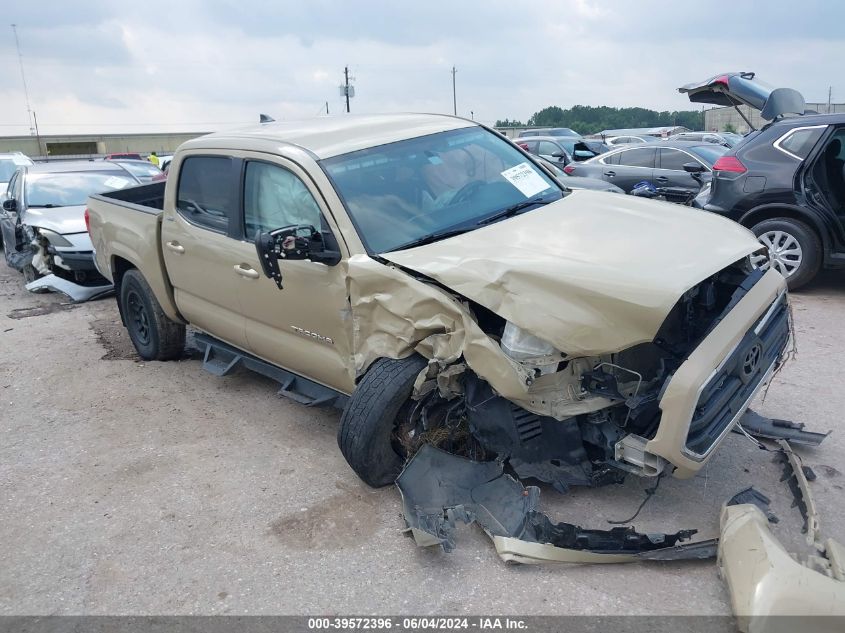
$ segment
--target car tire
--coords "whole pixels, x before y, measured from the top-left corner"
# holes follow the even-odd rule
[[[131,340],[142,359],[164,361],[179,358],[184,350],[186,335],[185,325],[173,321],[167,317],[145,279],[137,269],[126,271],[121,280],[119,297],[122,315]]]
[[[752,227],[753,232],[761,243],[769,248],[773,260],[771,265],[786,277],[789,290],[795,290],[810,282],[816,275],[821,267],[822,245],[818,236],[806,223],[790,218],[774,218],[760,222]]]
[[[404,459],[394,447],[394,433],[400,411],[410,397],[416,377],[428,362],[418,354],[404,359],[382,358],[373,363],[350,398],[343,412],[338,431],[338,444],[344,457],[354,471],[364,482],[373,487],[381,487],[394,483],[404,464]]]

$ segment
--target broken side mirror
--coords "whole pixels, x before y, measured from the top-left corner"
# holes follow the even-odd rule
[[[256,236],[255,243],[257,254],[265,276],[274,280],[279,289],[283,288],[281,270],[279,266],[279,260],[308,260],[332,266],[338,263],[342,259],[339,250],[326,250],[326,241],[323,235],[311,225],[292,225],[267,232],[260,233]]]
[[[3,200],[2,207],[4,211],[11,212],[17,212],[17,206],[16,199],[12,198],[8,198]]]

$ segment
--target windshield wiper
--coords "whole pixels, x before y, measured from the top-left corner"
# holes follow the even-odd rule
[[[400,245],[389,250],[397,251],[424,245],[471,231],[473,227],[468,228],[460,228],[450,229],[442,231],[429,233],[409,242]]]
[[[544,205],[553,201],[542,197],[538,197],[533,199],[520,202],[510,206],[492,215],[478,221],[476,225],[484,225],[498,221],[515,215],[531,206],[540,205]]]
[[[29,204],[28,207],[31,208],[59,208],[65,206],[65,205],[56,204],[50,203],[46,203],[48,204]]]

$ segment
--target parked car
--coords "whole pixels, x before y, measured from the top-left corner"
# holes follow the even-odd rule
[[[539,128],[528,130],[524,130],[519,133],[518,138],[522,138],[538,136],[571,137],[581,137],[581,135],[570,128],[562,127],[556,128]]]
[[[696,204],[707,210],[730,218],[751,229],[768,249],[772,266],[785,276],[791,289],[797,289],[812,280],[821,268],[845,268],[845,114],[803,115],[804,101],[800,93],[788,88],[775,89],[757,80],[753,73],[729,73],[681,88],[695,103],[721,103],[732,100],[747,104],[761,111],[762,118],[772,121],[761,129],[748,134],[740,144],[716,162],[708,195],[696,198]],[[769,266],[769,261],[761,260],[760,265]]]
[[[536,157],[541,165],[547,168],[552,174],[556,178],[567,188],[573,190],[579,190],[583,189],[624,194],[625,192],[620,188],[603,180],[595,178],[572,176],[559,167],[559,163],[548,160],[541,156]]]
[[[150,182],[159,178],[162,174],[163,170],[146,160],[121,160],[114,161],[131,173],[142,183]]]
[[[685,132],[669,136],[667,141],[680,141],[709,142],[731,148],[738,144],[743,139],[742,135],[726,132]]]
[[[8,184],[16,170],[20,167],[34,164],[27,156],[20,152],[14,152],[12,153],[0,153],[0,197],[6,191]]]
[[[627,135],[623,136],[611,136],[603,138],[603,142],[610,147],[625,145],[648,143],[659,142],[661,139],[657,137],[646,135],[640,135],[636,136],[632,135]]]
[[[609,148],[601,142],[572,137],[538,137],[523,139],[517,139],[517,144],[528,152],[542,157],[550,161],[558,163],[562,167],[574,161],[584,161],[606,152]]]
[[[712,164],[721,156],[727,152],[727,148],[704,142],[665,142],[621,147],[584,162],[567,165],[563,170],[571,175],[600,178],[621,187],[628,194],[638,182],[648,181],[660,187],[680,188],[697,194],[702,186],[685,165],[699,168],[695,174],[705,182],[710,181]]]
[[[7,265],[22,272],[29,283],[41,275],[53,274],[80,285],[100,284],[104,281],[94,267],[92,247],[84,221],[85,202],[90,194],[137,185],[139,181],[118,163],[83,161],[56,161],[18,167],[9,184],[7,198],[3,201],[0,216],[0,230]]]
[[[747,230],[718,216],[679,206],[592,191],[569,192],[513,143],[471,121],[448,116],[399,114],[316,119],[308,122],[274,123],[192,139],[178,149],[168,180],[90,197],[88,215],[98,269],[115,284],[120,313],[141,358],[167,360],[181,356],[187,323],[198,329],[206,369],[222,376],[243,365],[282,382],[282,392],[301,402],[343,407],[338,433],[339,448],[355,472],[371,486],[392,484],[404,463],[424,441],[470,445],[466,450],[509,459],[516,471],[560,485],[604,485],[630,474],[692,476],[705,464],[760,388],[780,365],[789,338],[790,318],[782,275],[752,269],[749,257],[761,247]]]
[[[111,153],[104,156],[104,160],[144,160],[142,156],[138,153],[130,153]]]

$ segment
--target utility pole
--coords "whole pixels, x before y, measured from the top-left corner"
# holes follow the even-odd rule
[[[325,104],[326,106],[326,114],[329,115],[329,103],[327,100]]]
[[[452,75],[453,99],[453,113],[456,117],[457,114],[456,101],[456,85],[455,76],[457,71],[454,64],[451,71]]]
[[[20,70],[23,86],[30,130],[30,135],[34,134],[32,111],[30,105],[27,86],[24,71],[22,56],[20,49],[18,36],[15,23],[10,25],[13,31],[19,62]]]
[[[346,113],[350,113],[350,105],[349,82],[349,77],[348,66],[345,66],[344,70],[345,84]]]
[[[832,86],[829,86],[828,97],[828,104],[827,114],[831,113],[832,92]]]

